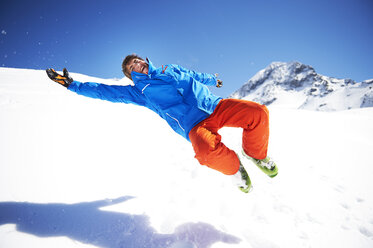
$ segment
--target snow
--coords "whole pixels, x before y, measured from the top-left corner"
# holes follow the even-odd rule
[[[202,247],[250,247],[254,248],[267,247],[373,247],[373,164],[369,156],[373,148],[373,107],[334,112],[320,112],[288,108],[284,106],[270,106],[271,130],[269,153],[279,165],[279,175],[272,179],[266,176],[247,160],[242,159],[253,182],[254,190],[248,194],[244,194],[234,187],[230,178],[198,164],[190,144],[171,130],[156,114],[142,107],[84,98],[66,90],[48,79],[44,71],[0,67],[0,247],[164,247],[179,248]],[[240,153],[240,129],[223,128],[223,143]],[[88,80],[112,84],[129,83],[124,80],[99,79],[72,72],[73,79],[84,81]]]

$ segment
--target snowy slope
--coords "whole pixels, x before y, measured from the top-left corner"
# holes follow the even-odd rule
[[[0,247],[170,247],[175,248],[198,247],[285,247],[360,247],[373,247],[373,164],[369,156],[373,148],[373,108],[367,108],[335,112],[319,112],[271,107],[271,137],[269,151],[279,165],[280,174],[271,180],[244,159],[255,189],[247,195],[233,187],[230,178],[202,166],[196,161],[190,144],[171,130],[164,121],[147,109],[132,105],[118,104],[81,97],[50,81],[44,71],[0,68]],[[225,144],[240,152],[240,130],[227,128],[221,131]],[[76,80],[87,80],[111,83],[126,83],[122,81],[103,80],[72,73]]]
[[[315,70],[311,66],[296,62],[273,62],[266,68],[260,71],[239,89],[233,93],[231,97],[251,100],[267,105],[282,106],[301,109],[327,111],[344,110],[365,107],[373,107],[373,79],[358,83],[350,79],[338,79],[317,74]]]

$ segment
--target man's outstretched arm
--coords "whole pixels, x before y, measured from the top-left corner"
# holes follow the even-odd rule
[[[47,69],[46,71],[49,78],[65,87],[69,90],[81,95],[88,97],[93,98],[115,102],[132,103],[140,105],[144,104],[142,95],[132,88],[134,87],[132,86],[106,85],[104,84],[88,82],[87,83],[83,83],[73,80],[66,69],[65,67],[63,70],[63,75],[58,74],[54,69]]]

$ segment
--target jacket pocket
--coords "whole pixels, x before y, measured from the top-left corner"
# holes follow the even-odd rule
[[[185,132],[185,130],[181,125],[181,124],[178,119],[172,116],[168,113],[165,114],[170,118],[175,122],[176,122],[178,127],[184,132]],[[170,125],[172,126],[174,125],[171,125],[171,122]]]

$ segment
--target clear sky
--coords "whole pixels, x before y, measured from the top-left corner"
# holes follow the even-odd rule
[[[122,78],[121,65],[123,59],[127,54],[136,53],[151,60],[156,67],[164,64],[175,63],[200,72],[219,73],[224,85],[223,89],[213,89],[214,93],[226,97],[259,71],[274,61],[297,61],[313,66],[319,74],[340,78],[349,78],[359,81],[373,78],[373,0],[189,0],[130,0],[66,0],[62,1],[50,0],[0,0],[0,67],[40,69],[51,67],[61,71],[64,66],[71,71],[103,78]]]

